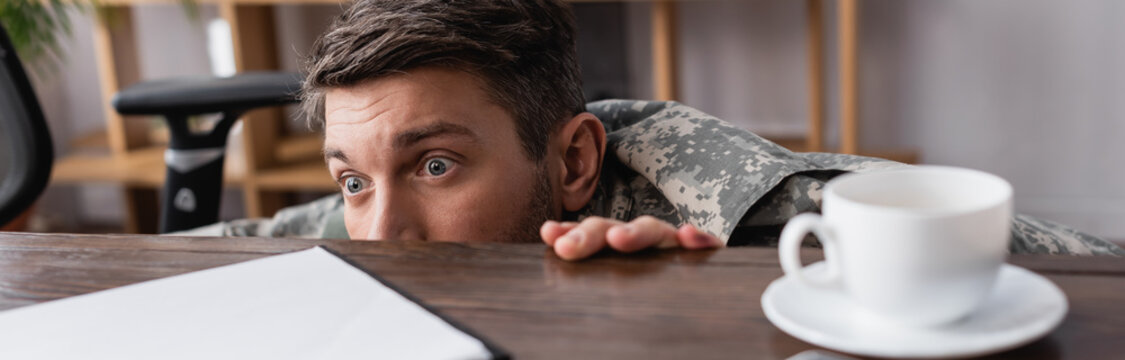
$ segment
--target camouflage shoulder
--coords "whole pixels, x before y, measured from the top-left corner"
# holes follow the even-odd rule
[[[255,218],[251,219],[240,219],[216,223],[203,226],[196,228],[164,234],[165,235],[199,237],[264,237],[268,236],[268,230],[272,225],[272,219],[262,218]]]
[[[612,99],[593,102],[587,104],[587,110],[596,116],[603,124],[607,133],[612,132],[631,125],[645,119],[675,103],[674,102]]]
[[[339,194],[335,194],[307,203],[288,207],[278,211],[273,218],[265,218],[243,219],[221,222],[189,230],[168,234],[182,236],[260,237],[315,238],[320,238],[327,234],[337,234],[333,226],[342,226],[342,221],[336,221],[342,219],[343,205],[343,197]]]
[[[326,228],[334,222],[335,215],[343,212],[344,205],[343,196],[337,193],[303,204],[285,208],[277,212],[273,218],[267,236],[278,237],[319,238],[326,232]]]

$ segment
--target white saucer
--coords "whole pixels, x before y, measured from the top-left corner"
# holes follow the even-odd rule
[[[1047,334],[1061,322],[1067,311],[1068,305],[1064,294],[1049,280],[1022,268],[1004,263],[991,294],[977,310],[962,320],[937,328],[910,328],[875,324],[862,320],[862,313],[838,290],[812,288],[785,276],[772,282],[763,294],[761,301],[766,316],[776,326],[790,335],[807,342],[826,348],[858,355],[895,358],[922,357],[959,357],[976,356],[1014,348],[1031,342]],[[825,263],[819,262],[804,269],[813,274],[825,271]]]

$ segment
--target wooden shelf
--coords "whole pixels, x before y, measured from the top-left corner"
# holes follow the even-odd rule
[[[136,34],[142,29],[134,29],[132,6],[139,4],[179,4],[181,0],[103,0],[95,26],[93,36],[107,128],[104,135],[81,138],[72,148],[82,150],[57,160],[53,182],[69,184],[104,182],[123,184],[126,207],[126,231],[135,232],[155,223],[155,190],[164,183],[163,147],[153,142],[148,122],[124,119],[109,105],[113,96],[122,88],[142,80],[140,75]],[[305,135],[287,138],[283,129],[284,115],[276,108],[252,111],[243,117],[243,157],[246,165],[244,171],[227,171],[225,184],[243,189],[247,217],[268,217],[287,204],[282,192],[294,190],[337,190],[322,161],[320,135]],[[273,4],[343,4],[345,0],[195,0],[201,4],[214,4],[230,26],[236,72],[280,69]],[[839,83],[842,152],[881,157],[908,163],[917,162],[917,153],[909,150],[864,151],[858,143],[858,97],[857,56],[858,0],[841,0],[836,8],[837,16]],[[806,0],[810,116],[808,135],[796,143],[782,144],[794,150],[831,151],[822,147],[826,84],[824,72],[823,0]],[[648,0],[651,4],[654,97],[658,100],[678,100],[677,25],[677,2],[687,0]]]
[[[105,146],[104,131],[80,137],[80,151],[57,159],[52,174],[52,183],[63,184],[78,184],[95,182],[114,183],[130,186],[155,189],[163,186],[165,178],[164,146],[151,146],[133,150],[117,156],[111,155]],[[312,134],[280,139],[275,150],[280,164],[260,171],[256,174],[257,184],[266,190],[282,191],[305,190],[335,190],[336,186],[328,174],[321,155],[322,140],[319,135]],[[237,171],[225,171],[224,184],[229,187],[238,187],[244,184],[244,173]]]
[[[90,133],[81,135],[73,139],[69,142],[70,148],[82,150],[83,149],[93,149],[100,150],[109,148],[108,137],[106,130],[100,130]]]
[[[166,173],[164,158],[165,146],[154,146],[135,150],[119,156],[110,155],[74,154],[65,156],[56,160],[52,174],[52,183],[63,184],[79,184],[96,182],[121,184],[127,186],[157,189],[163,187]],[[224,173],[224,183],[228,186],[236,186],[241,185],[242,181],[240,174]]]
[[[339,189],[329,173],[323,160],[314,160],[287,165],[265,170],[260,170],[255,179],[260,189],[274,191],[311,190],[320,191],[335,191]]]
[[[314,160],[323,163],[324,159],[322,155],[323,141],[323,134],[305,134],[290,137],[280,140],[274,152],[278,162],[285,163],[305,162]]]

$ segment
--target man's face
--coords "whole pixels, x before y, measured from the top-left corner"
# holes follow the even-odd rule
[[[467,73],[441,68],[423,68],[366,82],[356,86],[328,90],[325,99],[326,121],[325,157],[331,174],[340,186],[346,202],[345,221],[351,239],[371,239],[463,241],[538,241],[537,227],[553,214],[552,186],[545,167],[529,159],[521,146],[513,118],[502,108],[490,101],[481,81]]]

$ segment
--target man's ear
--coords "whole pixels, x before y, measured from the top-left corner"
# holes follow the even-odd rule
[[[606,135],[604,127],[599,119],[591,113],[584,112],[575,116],[565,123],[559,131],[553,142],[557,147],[563,164],[562,170],[559,174],[560,198],[564,211],[576,211],[586,206],[596,189],[604,159],[606,144]]]

